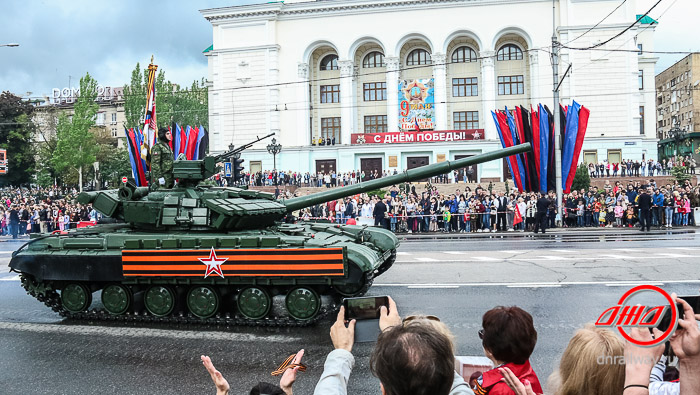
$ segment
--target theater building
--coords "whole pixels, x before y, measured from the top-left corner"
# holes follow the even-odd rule
[[[496,150],[501,147],[490,111],[521,105],[527,108],[542,103],[552,107],[552,69],[550,60],[553,12],[556,19],[558,41],[572,48],[598,47],[589,51],[562,48],[560,76],[572,65],[560,88],[562,104],[567,105],[573,99],[592,110],[581,159],[596,162],[656,158],[654,66],[657,59],[644,51],[652,51],[655,21],[648,17],[615,39],[605,42],[635,22],[640,11],[630,0],[613,12],[619,1],[603,0],[558,0],[553,8],[550,0],[383,0],[329,0],[321,1],[290,1],[201,10],[213,29],[213,45],[207,49],[211,148],[219,153],[231,144],[240,145],[272,131],[283,148],[277,159],[277,169],[316,172],[362,170],[395,171]],[[267,140],[242,153],[249,170],[273,169],[273,157],[266,151]],[[481,181],[502,180],[508,170],[502,161],[480,164],[472,173]]]

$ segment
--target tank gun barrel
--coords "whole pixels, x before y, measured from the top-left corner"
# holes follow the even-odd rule
[[[414,181],[432,177],[472,165],[502,158],[521,153],[531,150],[531,143],[526,143],[515,146],[452,161],[446,161],[404,171],[398,174],[364,182],[311,195],[289,199],[284,202],[289,213],[303,208],[341,198],[401,183]]]

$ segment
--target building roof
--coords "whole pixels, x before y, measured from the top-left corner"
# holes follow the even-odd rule
[[[654,24],[658,25],[658,21],[654,19],[647,15],[646,14],[639,22],[639,23],[644,25],[647,24],[649,25]],[[639,14],[635,17],[639,20],[642,16],[642,14]]]

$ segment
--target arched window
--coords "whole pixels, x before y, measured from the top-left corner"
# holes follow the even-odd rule
[[[339,69],[338,64],[338,56],[333,54],[324,57],[321,62],[320,69],[321,70],[337,70]]]
[[[406,64],[409,66],[424,65],[431,64],[431,59],[429,54],[426,50],[422,49],[415,49],[409,53]]]
[[[363,68],[368,68],[385,67],[384,56],[381,52],[377,51],[373,51],[366,55],[363,61]]]
[[[521,49],[515,45],[511,44],[506,44],[499,49],[497,53],[497,61],[519,60],[523,60],[523,54]]]
[[[467,46],[463,46],[458,48],[453,52],[451,61],[454,63],[459,63],[474,62],[478,59],[475,51]]]

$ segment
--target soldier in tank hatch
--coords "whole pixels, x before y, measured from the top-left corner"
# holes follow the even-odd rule
[[[173,152],[168,144],[172,138],[171,131],[166,128],[160,128],[158,131],[158,141],[153,147],[151,151],[151,185],[153,189],[164,188],[169,189],[173,187],[174,183],[172,171],[173,171]]]

